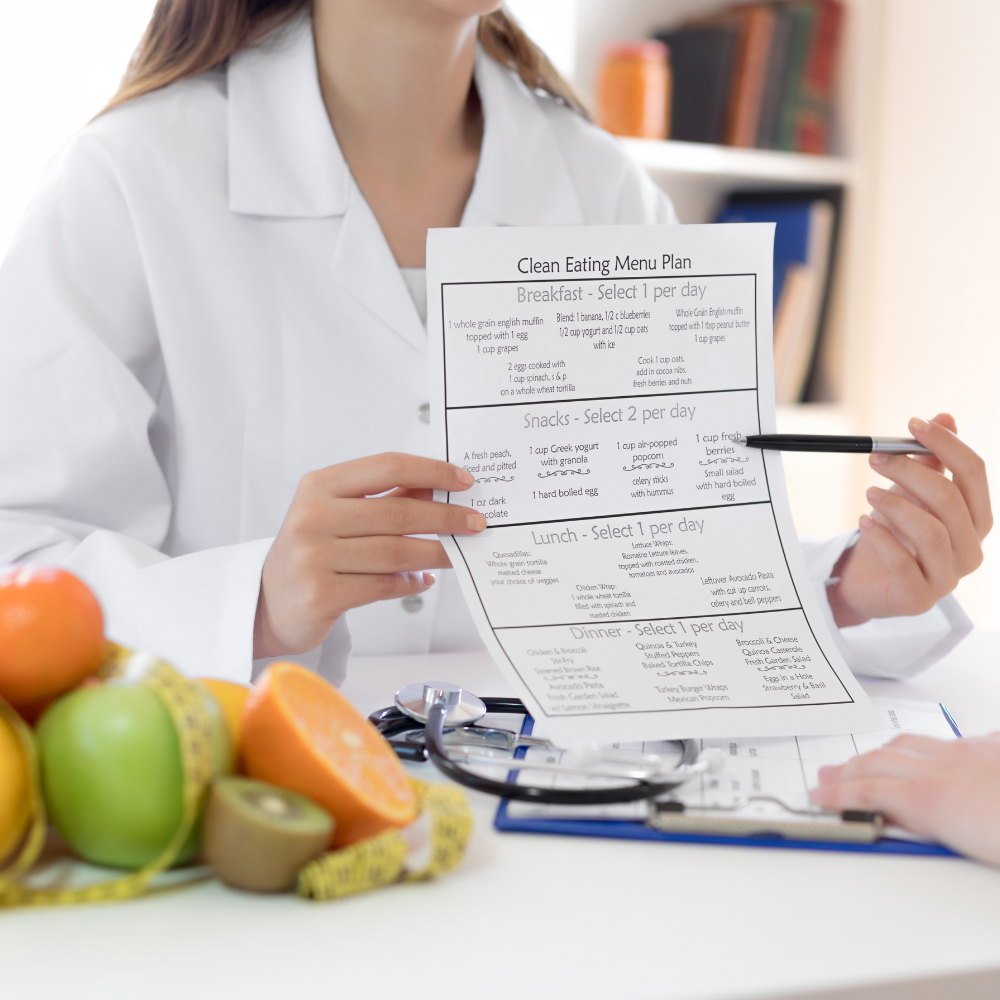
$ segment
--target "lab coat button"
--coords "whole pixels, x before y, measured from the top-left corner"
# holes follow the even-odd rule
[[[410,613],[415,613],[421,610],[423,606],[423,598],[418,595],[410,595],[401,599],[401,603],[404,610]]]
[[[426,424],[429,424],[430,420],[430,406],[429,402],[424,402],[418,409],[419,419]]]

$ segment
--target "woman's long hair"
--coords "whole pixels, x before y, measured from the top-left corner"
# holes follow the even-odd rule
[[[115,95],[104,110],[109,110],[125,102],[183,79],[193,77],[221,65],[236,52],[253,45],[310,6],[310,0],[158,0],[148,26]],[[546,92],[586,117],[587,112],[569,84],[562,78],[545,55],[506,12],[500,10],[480,17],[479,40],[487,54],[500,63],[515,70],[530,89]]]

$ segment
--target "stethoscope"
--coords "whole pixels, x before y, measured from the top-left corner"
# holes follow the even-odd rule
[[[721,752],[713,747],[700,752],[694,739],[674,740],[681,752],[679,761],[663,755],[632,752],[594,746],[560,750],[548,740],[501,729],[476,725],[487,714],[528,715],[523,702],[514,698],[480,698],[448,681],[409,685],[396,692],[394,705],[373,713],[369,719],[404,760],[431,760],[444,775],[471,789],[505,798],[557,805],[603,805],[653,799],[668,793],[698,775],[720,771],[725,762]],[[599,783],[597,787],[554,788],[488,778],[465,769],[462,765],[505,765],[510,770],[553,772]],[[546,759],[525,761],[488,755],[495,750],[513,751],[524,748],[548,751]]]

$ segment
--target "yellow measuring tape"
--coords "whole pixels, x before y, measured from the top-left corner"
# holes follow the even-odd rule
[[[146,867],[115,878],[76,888],[27,886],[23,882],[40,857],[45,844],[47,825],[34,733],[14,710],[0,698],[0,716],[10,725],[22,746],[29,771],[31,820],[24,841],[12,862],[0,872],[0,907],[58,905],[125,900],[145,893],[156,876],[171,867],[199,816],[213,772],[214,756],[212,727],[200,688],[162,661],[150,660],[140,682],[156,694],[170,715],[178,735],[183,775],[182,822],[160,855]],[[407,842],[399,830],[390,830],[346,848],[323,855],[303,868],[298,881],[298,895],[317,900],[334,899],[396,882],[425,880],[454,868],[462,858],[472,826],[472,816],[464,794],[455,787],[412,782],[421,808],[432,819],[432,849],[429,864],[420,872],[406,872]],[[104,677],[121,676],[127,670],[132,652],[111,643],[101,672]]]
[[[30,772],[32,818],[29,833],[14,863],[0,874],[0,906],[55,905],[123,900],[143,894],[155,877],[173,864],[199,815],[205,794],[213,775],[213,732],[202,694],[194,685],[162,661],[151,660],[140,682],[156,694],[172,719],[178,736],[183,774],[182,817],[180,825],[159,856],[143,868],[115,878],[76,888],[25,886],[22,880],[38,859],[44,846],[47,822],[41,788],[34,734],[7,704],[0,701],[0,710],[14,729],[24,749]],[[105,677],[122,675],[131,655],[121,647],[111,644],[102,672]]]
[[[408,844],[402,833],[393,829],[337,851],[328,853],[304,866],[298,875],[297,892],[302,897],[317,900],[328,900],[354,894],[398,882],[424,881],[455,868],[462,859],[472,827],[472,815],[465,794],[458,788],[412,781],[421,811],[430,814],[432,823],[430,860],[422,870],[415,872],[406,870]]]

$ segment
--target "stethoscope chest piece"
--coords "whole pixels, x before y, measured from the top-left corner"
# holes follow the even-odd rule
[[[411,684],[397,691],[395,698],[395,704],[400,711],[417,721],[426,724],[431,706],[435,704],[444,704],[446,711],[443,725],[450,728],[470,725],[482,719],[487,714],[487,707],[481,699],[457,685],[449,682],[429,682],[424,684]]]

